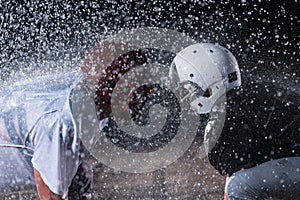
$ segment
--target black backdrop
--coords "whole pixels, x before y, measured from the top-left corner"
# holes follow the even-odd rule
[[[189,1],[185,0],[179,1],[166,0],[140,1],[125,0],[119,1],[112,0],[92,2],[88,1],[44,1],[1,1],[0,14],[0,76],[3,81],[15,76],[17,72],[22,72],[17,75],[27,75],[36,70],[47,72],[57,68],[66,69],[76,67],[80,61],[92,46],[106,36],[116,33],[122,29],[128,29],[148,26],[163,27],[184,32],[200,42],[216,42],[229,48],[237,58],[244,76],[256,74],[268,74],[278,78],[278,74],[285,79],[293,80],[293,84],[298,84],[299,74],[300,18],[300,0],[289,0],[285,1],[279,0],[260,0],[250,1],[246,0],[230,1],[207,0],[199,1]]]

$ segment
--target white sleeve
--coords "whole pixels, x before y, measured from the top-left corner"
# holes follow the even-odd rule
[[[50,189],[53,192],[64,197],[67,195],[69,185],[71,184],[72,179],[75,175],[79,164],[79,150],[78,139],[75,132],[74,135],[74,125],[71,119],[59,111],[54,111],[54,112],[46,114],[41,118],[35,127],[32,134],[33,136],[33,141],[35,148],[32,160],[34,168],[39,171],[44,182]]]

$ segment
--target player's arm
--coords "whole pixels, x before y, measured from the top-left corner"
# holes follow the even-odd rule
[[[228,200],[228,196],[225,190],[224,195],[224,200]],[[225,186],[229,180],[230,177],[228,176],[226,176],[226,179]]]
[[[38,193],[41,200],[63,200],[62,196],[56,194],[52,192],[49,188],[44,182],[39,172],[34,168],[34,176]],[[68,200],[68,198],[65,198],[65,200]]]

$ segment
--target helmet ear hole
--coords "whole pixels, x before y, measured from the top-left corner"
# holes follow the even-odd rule
[[[229,74],[228,75],[228,79],[229,83],[233,82],[238,80],[238,77],[237,72],[233,72]]]
[[[207,88],[203,94],[202,96],[204,97],[208,97],[207,98],[211,96],[212,95],[212,91],[211,88]]]

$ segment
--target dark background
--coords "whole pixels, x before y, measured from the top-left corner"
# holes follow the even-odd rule
[[[162,27],[176,30],[187,34],[200,42],[216,42],[230,49],[237,58],[241,68],[243,76],[258,74],[270,74],[277,77],[278,73],[284,79],[289,79],[298,85],[299,71],[300,20],[300,0],[259,0],[251,1],[247,0],[229,1],[206,0],[200,1],[173,1],[169,0],[163,1],[156,0],[152,1],[129,1],[125,0],[121,1],[108,0],[95,2],[87,1],[1,1],[0,12],[0,73],[2,81],[14,77],[23,75],[27,76],[33,72],[46,73],[55,69],[65,70],[76,67],[80,61],[89,50],[93,46],[102,39],[121,30],[147,26],[154,27]]]

